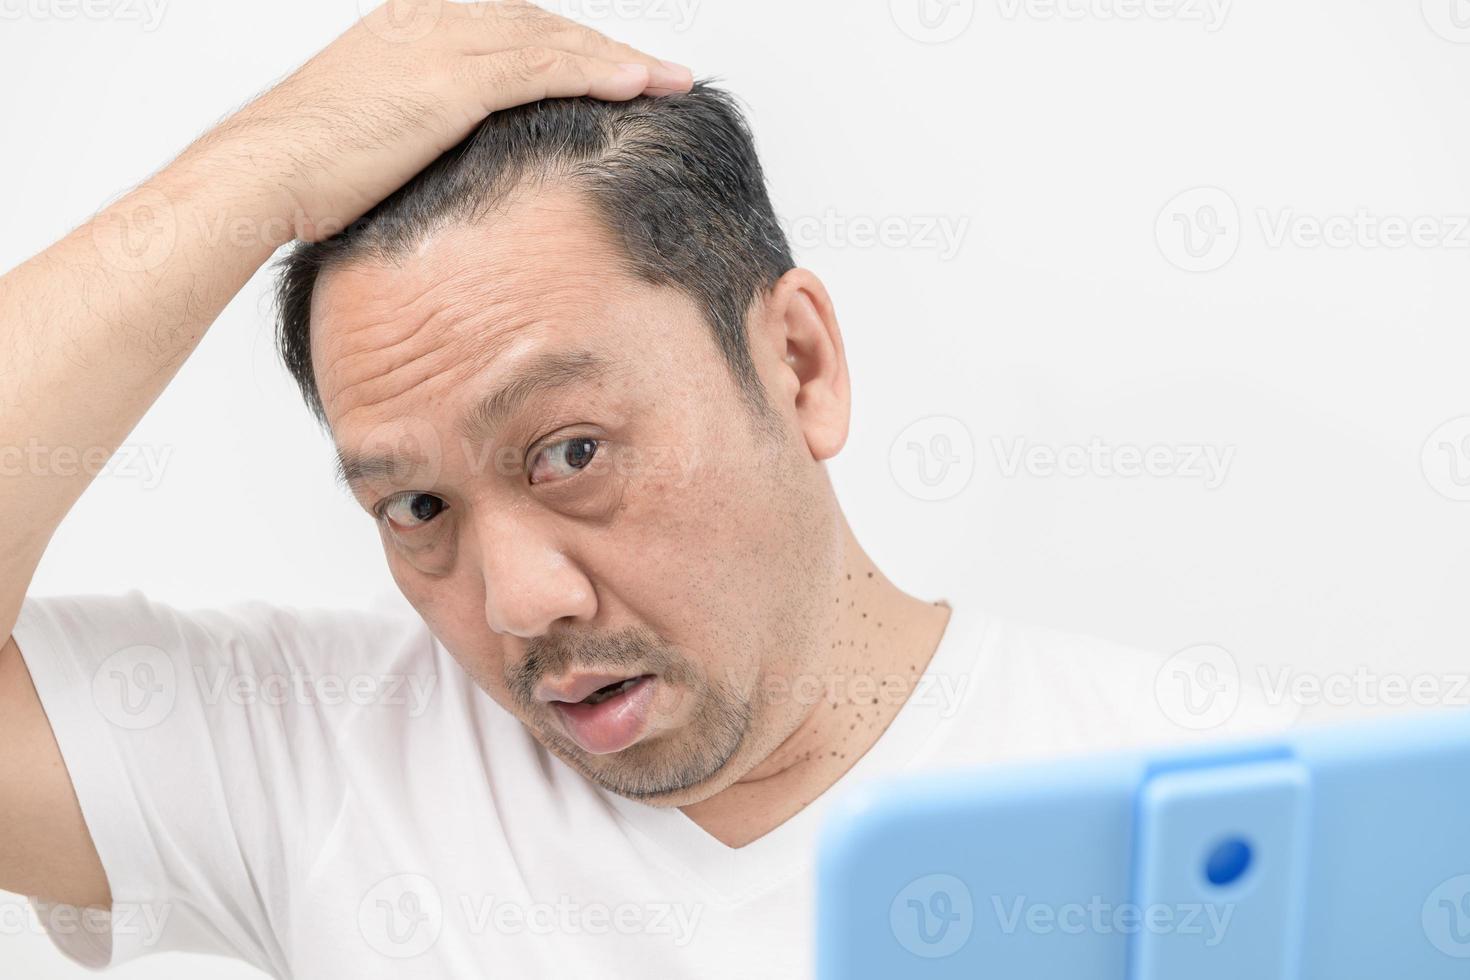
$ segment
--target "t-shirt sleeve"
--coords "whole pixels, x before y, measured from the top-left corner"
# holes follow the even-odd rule
[[[284,977],[290,936],[293,889],[334,820],[343,798],[338,751],[357,723],[403,725],[422,711],[438,670],[431,637],[421,620],[409,614],[294,609],[257,603],[186,612],[131,594],[26,599],[13,633],[52,727],[110,886],[114,906],[107,915],[36,902],[38,916],[61,951],[89,968],[113,965],[153,952],[188,951],[227,955]]]

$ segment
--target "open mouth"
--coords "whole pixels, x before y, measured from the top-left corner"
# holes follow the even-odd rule
[[[623,681],[609,684],[595,691],[577,703],[591,705],[598,704],[626,691],[643,679],[646,675],[631,677]]]
[[[657,678],[650,673],[613,681],[596,688],[577,701],[554,699],[549,701],[566,734],[586,752],[599,755],[621,751],[643,738],[649,727]],[[578,692],[566,692],[571,696]]]

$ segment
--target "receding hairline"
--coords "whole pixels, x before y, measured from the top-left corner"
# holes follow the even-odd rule
[[[337,289],[352,289],[352,284],[337,285],[334,280],[341,274],[374,278],[377,273],[401,269],[410,261],[434,262],[437,253],[470,255],[468,264],[435,276],[428,288],[453,287],[455,283],[482,272],[485,266],[475,260],[479,232],[490,230],[498,219],[494,214],[483,213],[473,219],[446,221],[414,243],[388,252],[376,251],[343,255],[320,269],[313,289],[310,340],[315,381],[325,417],[329,392],[334,402],[344,389],[322,385],[331,375],[331,359],[319,362],[321,342],[339,331],[350,334],[361,321],[354,313],[322,305]],[[579,258],[597,259],[594,271],[595,289],[578,290],[579,295],[616,296],[624,291],[631,297],[648,290],[664,293],[686,303],[695,303],[688,293],[672,285],[651,283],[639,277],[636,267],[603,216],[598,212],[590,192],[574,185],[551,186],[540,180],[533,186],[523,186],[504,196],[494,210],[502,216],[518,208],[534,208],[544,203],[547,214],[572,216],[592,237],[578,231],[569,247]],[[481,334],[474,346],[474,357],[486,365],[517,345],[521,327],[558,320],[544,315],[538,299],[528,303],[514,298],[526,292],[508,292],[504,298],[493,295],[494,280],[482,279],[487,291],[479,295],[490,304],[478,322],[483,327],[497,322],[496,335]],[[536,271],[536,256],[521,260],[516,238],[507,238],[484,248],[499,251],[489,266],[499,272],[516,265],[516,274]],[[590,368],[600,358],[587,350],[548,352],[578,357]],[[511,315],[501,323],[489,314],[492,307],[499,311],[502,301]],[[545,234],[539,235],[539,248],[558,248]],[[444,242],[441,236],[455,234],[466,236]],[[712,343],[709,330],[700,333]],[[701,315],[696,303],[693,315]],[[602,315],[601,307],[590,312]],[[331,419],[323,418],[330,430]],[[580,316],[590,311],[573,311]]]
[[[758,415],[766,411],[764,391],[751,363],[744,329],[749,310],[795,262],[771,204],[750,129],[734,97],[703,80],[686,94],[609,103],[591,99],[550,99],[498,112],[342,233],[322,242],[300,245],[281,260],[277,291],[280,319],[278,342],[283,360],[317,419],[326,424],[313,363],[312,321],[318,275],[368,255],[391,261],[440,228],[493,216],[509,196],[563,181],[587,197],[616,245],[613,254],[641,282],[674,287],[696,301],[736,381]]]
[[[312,293],[312,326],[316,327],[315,306],[326,280],[345,270],[378,268],[387,271],[402,269],[406,262],[437,247],[436,239],[456,233],[498,232],[496,224],[521,209],[536,209],[586,218],[606,256],[612,259],[631,284],[644,284],[629,251],[619,239],[618,232],[599,206],[594,191],[565,175],[529,174],[472,214],[437,217],[414,231],[413,237],[350,247],[328,254],[315,271]]]

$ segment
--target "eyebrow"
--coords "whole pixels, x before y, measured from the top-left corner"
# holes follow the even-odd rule
[[[610,364],[589,350],[545,352],[516,369],[516,375],[480,401],[458,424],[457,428],[461,435],[473,441],[485,440],[496,431],[531,398],[574,385],[591,381],[608,373]]]
[[[532,397],[602,377],[610,370],[610,363],[589,350],[547,352],[537,356],[516,369],[516,375],[483,398],[455,426],[461,435],[472,441],[484,440],[500,428]],[[348,487],[392,475],[403,468],[426,462],[420,454],[396,454],[368,455],[337,448],[337,483]]]

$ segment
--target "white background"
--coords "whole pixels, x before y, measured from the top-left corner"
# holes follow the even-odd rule
[[[1328,676],[1367,665],[1379,676],[1426,677],[1445,700],[1467,665],[1462,598],[1470,584],[1470,481],[1467,288],[1470,284],[1470,2],[1453,0],[1305,0],[1224,4],[1185,0],[916,0],[563,0],[554,8],[724,82],[746,101],[778,207],[804,262],[823,276],[837,300],[855,383],[854,434],[831,471],[859,539],[900,584],[923,597],[974,596],[996,612],[1167,651],[1220,644],[1246,674]],[[300,604],[364,604],[393,594],[370,522],[330,480],[330,453],[274,359],[268,274],[259,274],[225,312],[180,377],[130,438],[117,470],[92,487],[56,536],[32,593],[141,590],[186,606],[257,596]],[[11,267],[56,238],[334,37],[359,13],[352,1],[0,0],[1,267]],[[1062,453],[1096,440],[1100,453],[1159,446],[1164,474],[1127,476],[1094,461],[1067,473],[1011,461],[1016,448]],[[36,978],[84,977],[12,915],[0,924],[0,975]],[[119,970],[118,977],[254,976],[222,961],[171,957]],[[1211,478],[1188,463],[1206,449],[1230,464]],[[1419,241],[1393,247],[1404,225],[1419,218]],[[1312,243],[1314,226],[1338,235],[1335,246]],[[1383,708],[1383,699],[1355,697],[1353,709]]]

